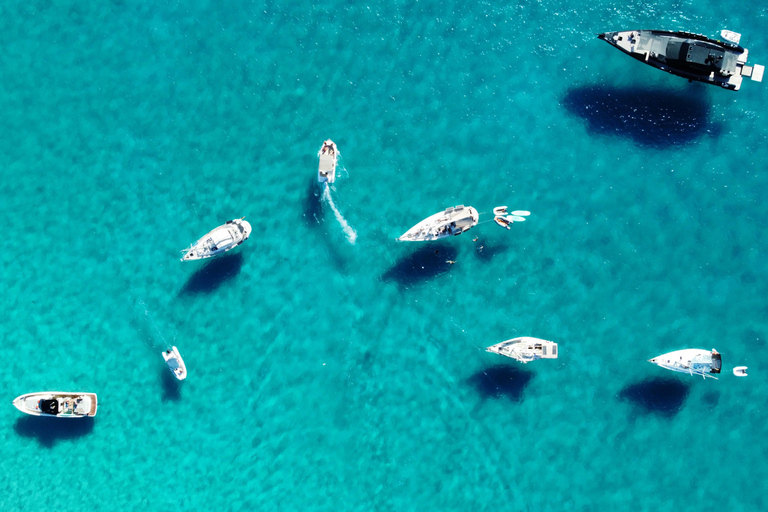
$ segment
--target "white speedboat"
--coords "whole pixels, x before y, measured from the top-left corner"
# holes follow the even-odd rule
[[[184,255],[181,261],[188,261],[208,258],[220,255],[239,245],[247,239],[251,233],[252,229],[250,223],[242,219],[229,220],[223,225],[216,228],[205,235],[187,249],[183,251]]]
[[[177,348],[174,345],[172,348],[163,352],[163,357],[168,367],[178,380],[183,380],[186,378],[187,374],[186,368],[184,363]]]
[[[429,217],[417,224],[396,240],[401,241],[425,241],[436,240],[452,236],[456,236],[461,234],[477,224],[479,217],[477,210],[470,206],[459,205],[445,210]]]
[[[705,378],[708,377],[718,379],[710,374],[720,374],[722,366],[721,356],[714,348],[710,351],[701,349],[684,349],[660,355],[648,361],[663,368],[677,372],[693,375],[700,375]]]
[[[318,183],[334,183],[335,179],[338,156],[338,151],[335,143],[330,138],[324,142],[318,153],[319,160],[318,177]]]
[[[97,394],[91,393],[55,392],[57,391],[25,394],[18,397],[13,401],[13,405],[22,412],[32,415],[65,418],[71,418],[92,417],[96,415],[97,409]]]
[[[532,337],[517,337],[486,348],[487,351],[510,357],[520,362],[525,363],[539,359],[557,359],[558,355],[557,343]]]

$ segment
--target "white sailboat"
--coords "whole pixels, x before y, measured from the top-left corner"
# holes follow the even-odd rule
[[[189,261],[209,258],[223,254],[247,240],[252,230],[251,224],[243,219],[228,220],[225,224],[214,229],[198,240],[188,248],[182,251],[184,254],[181,261]]]
[[[558,350],[557,343],[551,341],[530,337],[517,337],[486,348],[486,351],[491,352],[510,357],[520,362],[525,363],[539,359],[556,359],[558,356]]]
[[[427,241],[436,240],[452,236],[457,236],[468,230],[477,224],[479,217],[477,210],[470,206],[459,205],[435,214],[418,223],[396,240],[401,241]]]
[[[720,374],[722,366],[721,355],[714,348],[710,351],[702,349],[684,349],[660,355],[648,361],[671,371],[693,375],[699,375],[704,378],[708,377],[718,379],[711,374]]]

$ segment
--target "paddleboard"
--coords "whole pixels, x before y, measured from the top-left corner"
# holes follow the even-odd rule
[[[511,211],[511,215],[518,216],[529,216],[530,214],[530,212],[529,211],[517,210],[512,212]]]

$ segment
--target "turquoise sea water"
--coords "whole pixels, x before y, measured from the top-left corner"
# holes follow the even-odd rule
[[[767,7],[758,2],[521,2],[516,4],[419,1],[383,2],[193,2],[19,2],[0,5],[1,212],[7,250],[0,252],[5,307],[0,308],[0,381],[6,405],[0,417],[0,510],[474,510],[764,510],[766,395],[766,249],[766,84],[746,82],[738,93],[688,82],[641,65],[594,37],[600,31],[633,28],[684,29],[716,36],[722,27],[741,32],[752,63],[768,64]],[[473,205],[482,213],[500,204],[533,212],[508,232],[488,222],[444,244],[398,244],[393,239],[424,217],[455,204]],[[9,404],[16,395],[39,390],[92,391],[100,396],[97,418],[70,423],[23,416]],[[243,215],[254,225],[254,236],[239,249],[207,264],[179,263],[180,250],[213,227]],[[645,361],[661,353],[688,347],[719,349],[725,370],[717,382],[667,372]],[[560,359],[524,365],[483,351],[486,346],[524,334],[559,342]],[[353,245],[315,183],[318,148],[329,136],[339,145],[344,169],[329,193],[356,237]],[[190,377],[177,386],[159,355],[170,344],[181,349]],[[729,372],[735,365],[749,365],[750,377],[739,380]]]

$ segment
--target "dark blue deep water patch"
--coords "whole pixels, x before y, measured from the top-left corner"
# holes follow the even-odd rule
[[[642,146],[661,148],[674,147],[691,143],[708,133],[714,132],[710,118],[710,105],[707,97],[698,84],[691,84],[690,93],[679,93],[650,88],[630,87],[591,86],[571,88],[561,102],[568,112],[584,119],[590,132],[595,134],[620,136],[628,139]]]
[[[627,386],[619,393],[619,398],[629,402],[637,409],[646,413],[652,413],[667,417],[673,417],[681,410],[690,391],[690,385],[674,378],[652,378]]]

